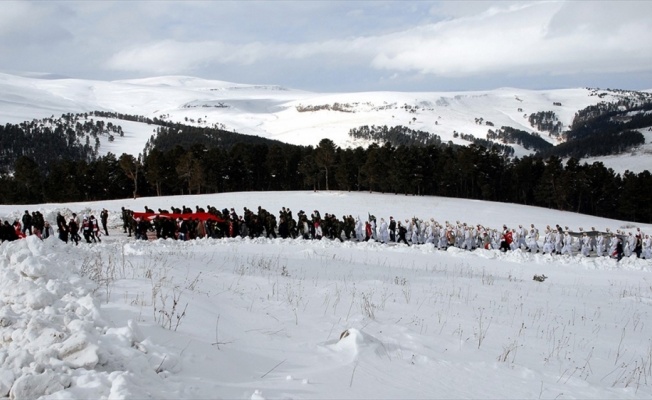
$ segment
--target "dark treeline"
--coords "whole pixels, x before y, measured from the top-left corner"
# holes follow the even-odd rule
[[[466,140],[479,146],[489,149],[495,149],[502,155],[508,157],[512,157],[515,152],[514,148],[508,145],[499,143],[492,140],[486,139],[476,138],[474,135],[454,132],[454,137],[459,137],[464,140]],[[486,137],[489,137],[489,133],[494,132],[490,130]]]
[[[490,129],[487,134],[487,139],[494,140],[499,140],[505,143],[514,143],[519,144],[526,149],[531,149],[535,151],[541,151],[552,147],[554,146],[536,134],[532,134],[527,132],[506,126],[494,131]]]
[[[37,159],[41,168],[46,169],[54,162],[61,159],[76,159],[93,160],[98,154],[99,141],[95,141],[91,144],[89,136],[66,124],[56,123],[45,125],[31,122],[18,125],[10,124],[0,125],[0,170],[4,172],[10,172],[19,158],[26,157]]]
[[[410,129],[404,126],[398,126],[388,127],[387,125],[381,126],[372,125],[371,127],[367,125],[349,130],[349,136],[358,139],[362,139],[382,143],[388,143],[394,146],[411,146],[418,145],[422,146],[433,145],[441,145],[441,138],[437,135],[423,131]]]
[[[474,145],[467,147],[437,146],[393,146],[389,144],[347,149],[338,148],[330,139],[323,139],[316,148],[288,145],[239,143],[226,148],[209,148],[201,144],[183,147],[179,145],[169,150],[152,149],[140,160],[125,153],[118,158],[111,154],[88,161],[53,160],[46,171],[39,167],[38,161],[22,155],[16,162],[13,175],[5,174],[0,178],[0,202],[7,204],[103,200],[127,197],[239,191],[314,190],[374,191],[410,195],[432,195],[526,204],[607,217],[648,223],[652,222],[652,176],[650,172],[617,174],[600,163],[581,164],[572,158],[564,165],[559,157],[553,156],[546,159],[536,156],[512,159],[502,156],[496,148],[490,150]]]
[[[168,151],[174,149],[177,145],[186,148],[193,146],[199,145],[209,148],[216,148],[228,149],[238,144],[249,145],[263,145],[268,146],[273,145],[286,146],[282,142],[269,139],[258,136],[242,134],[221,129],[203,127],[199,127],[168,122],[159,122],[163,125],[156,128],[156,134],[151,137],[146,144],[144,150],[146,154],[155,148],[161,151]]]
[[[575,139],[541,151],[543,157],[554,155],[562,157],[574,157],[580,159],[586,157],[592,157],[621,154],[645,143],[645,139],[644,135],[637,131],[611,131],[609,132],[600,132],[593,135]]]
[[[645,136],[636,130],[652,126],[652,101],[635,99],[613,103],[599,103],[581,110],[576,114],[569,130],[564,133],[565,142],[541,152],[544,157],[554,155],[562,157],[573,157],[578,158],[618,154],[645,143]]]

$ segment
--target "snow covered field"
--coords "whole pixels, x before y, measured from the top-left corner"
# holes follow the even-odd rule
[[[0,206],[0,217],[17,218],[26,210],[40,210],[52,223],[57,211],[98,214],[103,207],[109,210],[110,235],[99,244],[72,246],[53,238],[43,241],[33,237],[0,245],[0,397],[74,399],[104,398],[235,399],[394,398],[652,398],[652,261],[628,258],[618,263],[612,259],[541,255],[519,252],[436,250],[431,247],[331,241],[244,239],[136,242],[122,233],[119,212],[121,205],[132,209],[207,206],[257,209],[258,204],[275,214],[283,206],[298,210],[366,217],[369,212],[380,218],[431,218],[497,227],[533,223],[541,229],[549,225],[632,231],[637,227],[650,234],[652,227],[532,207],[443,198],[336,192],[260,192],[153,198],[91,203]],[[543,283],[532,280],[535,273],[549,276]]]

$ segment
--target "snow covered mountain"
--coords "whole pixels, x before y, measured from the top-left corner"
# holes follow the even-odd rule
[[[248,85],[183,76],[170,76],[109,82],[73,79],[43,79],[0,74],[0,123],[17,123],[69,113],[83,113],[97,110],[162,119],[196,126],[215,127],[235,132],[254,135],[300,145],[317,145],[322,138],[329,138],[342,147],[369,145],[368,141],[349,137],[349,130],[363,126],[403,126],[437,135],[444,141],[468,146],[470,137],[486,139],[488,131],[505,126],[536,134],[552,144],[558,144],[562,139],[534,126],[528,118],[533,114],[552,111],[563,129],[568,127],[578,111],[601,102],[614,102],[635,92],[581,88],[537,91],[512,88],[473,92],[375,92],[353,93],[313,93],[270,85]],[[124,136],[111,140],[100,138],[100,154],[139,154],[155,129],[151,125],[132,121],[105,119],[123,128]],[[617,171],[647,169],[652,148],[652,132],[646,128],[639,131],[645,136],[645,144],[630,154],[608,157],[594,158],[586,161],[601,161]],[[516,157],[532,153],[518,144],[510,144],[515,150]]]

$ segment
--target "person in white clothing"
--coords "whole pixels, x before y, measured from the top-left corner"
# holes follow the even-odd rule
[[[634,249],[636,245],[636,237],[630,232],[629,232],[625,245],[624,252],[624,256],[627,257],[631,256],[634,252]]]
[[[652,259],[652,238],[648,235],[646,234],[644,239],[643,242],[643,257],[647,260]]]
[[[362,241],[365,239],[364,228],[363,224],[360,218],[358,216],[356,219],[355,230],[355,234],[356,238],[358,241]]]
[[[462,249],[468,250],[472,250],[472,233],[470,228],[466,226],[463,232],[463,236],[464,238],[462,244]]]
[[[432,228],[433,234],[433,244],[437,247],[439,247],[440,239],[440,226],[434,219],[430,219],[433,224]]]
[[[516,229],[512,229],[512,242],[510,245],[510,249],[512,250],[516,250],[521,248],[520,244],[521,242],[523,243],[525,248],[527,249],[527,245],[525,241],[526,240],[526,236],[521,234],[521,231]]]
[[[572,256],[572,238],[570,235],[568,231],[566,231],[564,235],[563,245],[561,253],[562,255],[565,254]]]
[[[425,240],[424,238],[424,243],[429,244],[433,244],[434,242],[434,237],[433,228],[430,223],[431,222],[426,222],[426,226],[424,234]]]
[[[544,237],[544,242],[542,252],[545,254],[553,254],[555,250],[554,243],[554,236],[553,232],[549,229],[546,230],[546,234]]]
[[[600,233],[599,233],[596,238],[596,244],[595,246],[596,250],[596,254],[599,258],[600,257],[604,256],[605,250],[605,243],[604,236]]]
[[[464,247],[465,239],[466,223],[459,225],[459,221],[458,224],[456,234],[456,247],[463,249]]]
[[[426,235],[426,225],[423,220],[418,220],[417,226],[418,230],[418,239],[419,243],[425,243]]]
[[[528,249],[528,245],[526,241],[527,233],[527,229],[525,228],[521,225],[519,225],[518,230],[513,231],[513,249],[522,248]]]
[[[611,256],[615,255],[617,246],[618,240],[617,236],[610,233],[609,229],[607,227],[607,231],[610,235],[610,238],[608,246],[608,252],[607,256]]]
[[[447,247],[447,230],[445,226],[441,225],[439,229],[439,238],[438,249],[446,249]]]
[[[379,240],[378,239],[377,232],[376,219],[374,216],[370,216],[369,221],[371,226],[372,238],[375,241]]]
[[[381,218],[379,227],[379,231],[380,239],[381,243],[387,243],[389,240],[389,231],[387,222],[382,218]]]
[[[563,240],[564,236],[562,231],[556,230],[554,238],[555,244],[555,253],[559,255],[561,254],[563,246]]]
[[[539,234],[537,229],[536,229],[533,224],[528,235],[528,243],[529,251],[533,253],[537,253],[539,252],[539,248],[537,240],[538,240],[538,236]]]
[[[493,228],[492,233],[492,248],[496,250],[500,249],[500,245],[502,237],[502,233],[498,230]]]
[[[589,236],[585,233],[584,233],[581,239],[581,252],[585,257],[589,257],[591,248],[590,241],[591,241]]]

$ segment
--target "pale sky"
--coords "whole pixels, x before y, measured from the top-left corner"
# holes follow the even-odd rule
[[[249,84],[276,84],[292,88],[323,92],[485,90],[508,86],[533,89],[584,87],[631,89],[652,89],[652,1],[575,1],[156,1],[2,1],[0,16],[0,73],[45,73],[83,79],[113,80],[168,75],[184,75]]]

